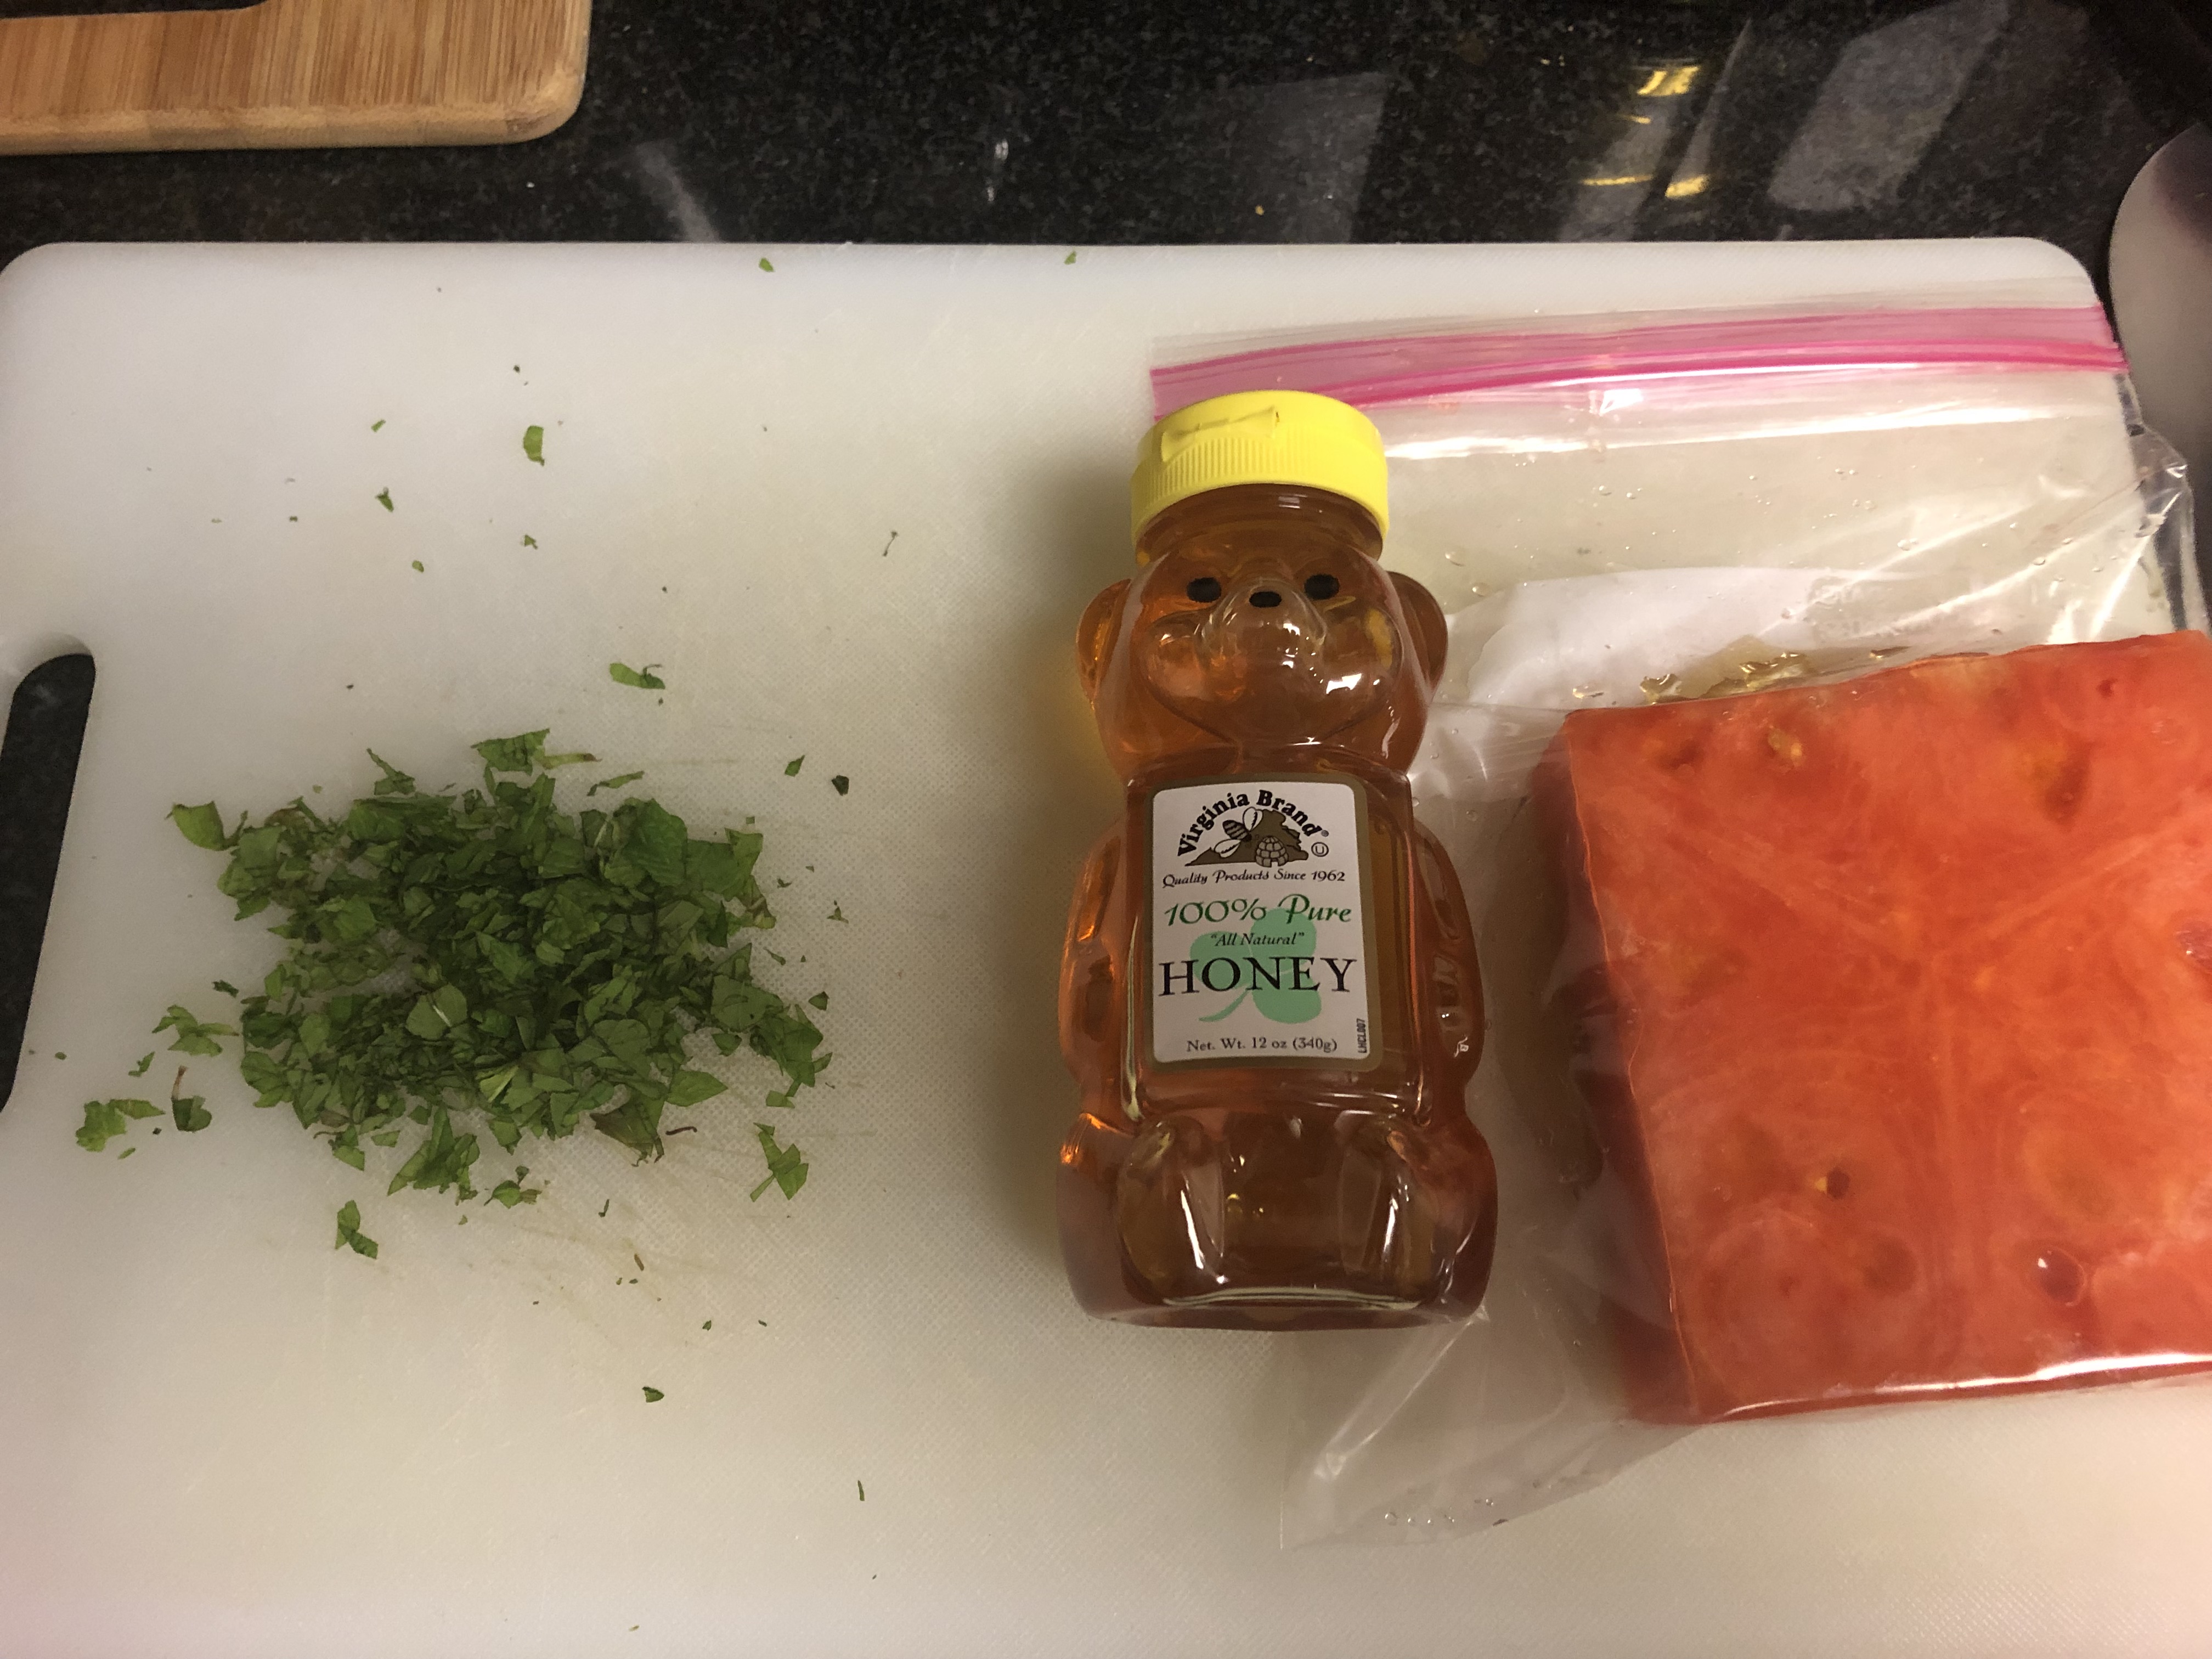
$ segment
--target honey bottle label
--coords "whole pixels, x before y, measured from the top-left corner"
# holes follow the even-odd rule
[[[1304,776],[1223,778],[1163,788],[1152,796],[1149,841],[1149,973],[1146,991],[1152,1060],[1160,1066],[1282,1063],[1358,1069],[1372,1062],[1374,1016],[1370,990],[1374,933],[1365,789],[1355,778]]]

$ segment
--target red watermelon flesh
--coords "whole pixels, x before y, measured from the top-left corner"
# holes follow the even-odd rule
[[[1569,868],[1577,994],[1587,1019],[1582,1070],[1611,1155],[1626,1176],[1672,1323],[1624,1330],[1632,1395],[1641,1415],[1696,1420],[1966,1388],[2021,1387],[2212,1364],[2212,641],[2179,634],[1920,662],[1830,686],[1568,716],[1539,781]]]

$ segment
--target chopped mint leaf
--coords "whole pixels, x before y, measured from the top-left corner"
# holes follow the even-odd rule
[[[177,1034],[170,1050],[210,1057],[219,1056],[222,1049],[217,1037],[238,1035],[238,1029],[228,1025],[199,1021],[185,1007],[172,1004],[163,1019],[153,1029],[155,1035],[173,1028]]]
[[[130,1072],[129,1075],[134,1078],[145,1076],[155,1057],[155,1051],[149,1051]]]
[[[378,1243],[360,1231],[361,1217],[357,1203],[349,1200],[337,1212],[337,1235],[333,1248],[349,1247],[362,1256],[375,1259],[379,1253]]]
[[[647,664],[639,669],[633,669],[620,662],[611,662],[608,667],[610,678],[617,684],[639,689],[665,690],[665,681],[651,671],[659,665]]]
[[[624,774],[594,783],[586,792],[587,798],[605,789],[610,790],[621,788],[638,781],[647,775],[641,770]]]
[[[529,460],[542,466],[544,463],[543,450],[544,431],[543,426],[532,424],[526,428],[522,441],[523,451]]]
[[[665,1393],[661,1390],[647,1385],[642,1389],[644,1399],[647,1403],[655,1403],[665,1398]]]
[[[548,732],[543,729],[511,738],[485,740],[471,747],[484,760],[489,773],[528,773],[533,770],[551,771],[565,766],[595,762],[596,756],[580,751],[548,755],[544,746]]]
[[[375,498],[388,513],[395,511],[394,503],[388,487],[380,490]]]
[[[380,419],[372,423],[370,429],[373,433],[381,430],[387,422],[383,419]]]
[[[771,1184],[780,1187],[787,1200],[805,1186],[809,1170],[796,1145],[779,1146],[774,1127],[757,1122],[756,1128],[768,1165],[769,1175],[751,1191],[750,1198],[756,1201]]]
[[[803,755],[788,762],[784,769],[785,776],[794,776],[799,775],[805,757]]]
[[[96,1152],[103,1150],[108,1140],[127,1132],[128,1122],[118,1102],[86,1102],[83,1107],[83,1122],[75,1136],[82,1149]]]
[[[205,1106],[204,1097],[172,1097],[172,1111],[176,1127],[181,1132],[196,1133],[210,1127],[213,1119]]]
[[[775,268],[772,263],[767,257],[763,256],[758,260],[758,269],[766,272],[773,272]]]
[[[224,829],[220,813],[213,802],[208,802],[197,806],[173,805],[169,815],[187,840],[204,849],[219,851],[227,849],[232,842]]]

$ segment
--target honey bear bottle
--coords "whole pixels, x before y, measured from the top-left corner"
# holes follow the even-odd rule
[[[1483,1036],[1481,992],[1465,902],[1445,852],[1414,820],[1407,780],[1447,646],[1442,611],[1425,587],[1378,565],[1387,514],[1384,452],[1373,424],[1351,407],[1310,393],[1280,392],[1216,397],[1166,416],[1144,439],[1132,487],[1137,573],[1094,599],[1079,625],[1079,664],[1109,758],[1125,784],[1125,811],[1090,853],[1071,908],[1059,1010],[1064,1055],[1082,1087],[1082,1109],[1062,1147],[1057,1204],[1065,1260],[1078,1298],[1091,1313],[1142,1324],[1281,1328],[1387,1326],[1464,1316],[1481,1300],[1495,1233],[1495,1169],[1462,1104]]]

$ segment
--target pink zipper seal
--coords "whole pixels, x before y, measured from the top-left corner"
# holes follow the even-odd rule
[[[2128,366],[2100,306],[1870,309],[1794,315],[1759,315],[1602,330],[1488,329],[1306,342],[1239,351],[1156,368],[1152,374],[1155,418],[1204,398],[1234,392],[1285,389],[1319,392],[1362,408],[1423,402],[1510,389],[1614,381],[1845,369],[2073,370],[2124,374]]]

